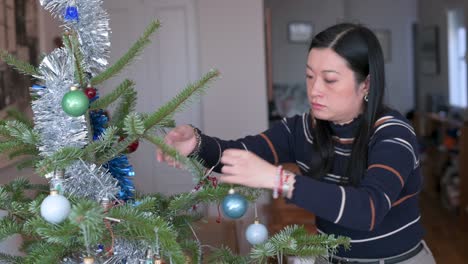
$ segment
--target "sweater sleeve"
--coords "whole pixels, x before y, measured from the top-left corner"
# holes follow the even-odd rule
[[[291,202],[312,212],[319,217],[351,229],[362,230],[373,230],[383,219],[392,207],[397,205],[409,197],[404,197],[397,200],[409,176],[414,175],[413,171],[419,164],[417,153],[416,137],[411,127],[403,122],[398,124],[377,128],[369,147],[367,172],[357,187],[337,185],[320,181],[307,177],[297,175]]]
[[[211,167],[217,164],[214,170],[220,172],[222,165],[218,163],[222,153],[224,150],[233,148],[236,149],[247,149],[272,164],[276,164],[290,162],[294,161],[293,143],[294,145],[293,136],[294,127],[297,120],[296,116],[291,118],[285,118],[277,122],[269,129],[257,135],[249,136],[235,140],[222,140],[218,138],[201,134],[201,139],[202,145],[198,156],[204,161],[206,167]]]

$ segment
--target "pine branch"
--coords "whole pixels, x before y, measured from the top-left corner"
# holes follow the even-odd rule
[[[74,34],[66,33],[63,37],[65,46],[69,49],[70,53],[72,53],[74,58],[75,70],[75,77],[76,81],[80,84],[80,87],[85,87],[85,78],[83,69],[82,64],[83,66],[83,56],[80,50],[80,46],[77,38]]]
[[[132,94],[136,93],[132,88],[135,84],[132,80],[126,79],[114,90],[110,93],[105,96],[100,98],[93,102],[90,106],[90,110],[106,109],[106,108],[114,102],[121,97],[123,98],[127,98]]]
[[[65,247],[77,247],[80,245],[79,242],[83,242],[79,232],[79,228],[73,224],[69,221],[65,221],[59,225],[50,224],[40,217],[37,216],[27,221],[25,225],[29,233],[37,234],[40,238],[42,240],[52,244],[57,244],[61,245]],[[78,239],[81,238],[81,241]]]
[[[85,159],[92,161],[92,157],[93,157],[97,154],[103,153],[108,150],[111,149],[116,140],[118,129],[118,128],[111,126],[110,126],[99,136],[98,140],[96,140],[87,145],[84,150],[84,156],[88,158]]]
[[[36,166],[36,164],[41,160],[37,158],[31,158],[29,159],[21,160],[20,162],[16,164],[16,168],[19,170],[21,170],[25,168],[32,168]]]
[[[5,125],[5,129],[8,130],[9,133],[11,137],[15,138],[21,142],[21,143],[28,144],[35,146],[39,143],[39,138],[40,138],[39,134],[30,127],[28,127],[28,125],[18,121],[7,121]]]
[[[7,116],[8,118],[12,118],[17,121],[25,125],[29,128],[32,129],[34,125],[33,124],[32,120],[26,116],[26,115],[15,108],[11,108],[7,110]]]
[[[197,179],[203,177],[205,168],[204,167],[200,162],[194,159],[191,159],[179,154],[176,149],[175,149],[168,145],[164,142],[164,139],[150,135],[149,136],[147,132],[144,136],[144,138],[155,145],[163,151],[163,152],[172,157],[177,161],[185,165],[189,172],[193,175],[197,175]]]
[[[43,159],[39,163],[38,161],[36,172],[41,175],[44,175],[54,170],[64,169],[69,166],[72,162],[77,160],[84,156],[84,151],[81,149],[73,147],[65,147],[55,152],[53,155],[52,155]]]
[[[213,70],[208,73],[195,83],[189,85],[181,92],[177,95],[170,101],[161,107],[156,111],[148,116],[148,118],[144,120],[145,125],[145,129],[149,129],[154,126],[158,124],[162,120],[171,116],[178,111],[182,110],[189,102],[193,97],[202,95],[208,83],[214,79],[215,77],[219,76],[219,71]]]
[[[92,244],[93,245],[98,243],[101,239],[106,229],[104,223],[103,225],[104,213],[103,209],[97,202],[91,201],[83,200],[74,205],[69,216],[70,222],[75,225],[80,227],[80,232],[84,239],[84,244],[86,248],[90,248]]]
[[[124,120],[127,115],[134,111],[134,110],[136,106],[137,96],[137,92],[131,87],[135,84],[131,83],[133,84],[126,89],[127,91],[123,94],[121,99],[112,114],[112,118],[109,124],[119,127],[120,129],[123,125]]]
[[[124,69],[124,68],[136,58],[144,48],[146,46],[150,43],[149,37],[158,29],[160,25],[160,21],[152,21],[146,29],[144,33],[133,45],[115,64],[110,67],[105,71],[99,75],[91,79],[91,85],[95,86],[114,76]]]
[[[125,118],[124,123],[123,129],[126,133],[126,134],[130,136],[139,137],[144,134],[145,130],[142,118],[136,113],[131,113]]]
[[[103,164],[111,160],[127,150],[128,145],[130,144],[138,138],[130,136],[117,143],[114,147],[110,149],[105,153],[101,155],[96,155],[96,161],[95,163],[99,164]]]
[[[1,219],[0,220],[0,241],[4,240],[10,236],[17,234],[21,234],[23,230],[22,225],[17,223],[13,218],[9,217],[5,217]]]
[[[19,256],[15,256],[9,255],[5,253],[0,253],[0,263],[11,264],[20,264],[24,262],[24,258]]]
[[[39,151],[36,147],[28,146],[23,148],[22,148],[14,151],[9,154],[9,159],[12,159],[19,156],[28,155],[37,156],[39,155]]]
[[[39,241],[32,245],[31,246],[31,251],[27,252],[27,255],[24,260],[24,264],[42,264],[59,263],[62,259],[68,252],[70,249],[58,244],[52,244],[45,241]]]
[[[247,258],[246,257],[242,257],[234,254],[231,249],[225,246],[224,246],[219,249],[215,250],[208,258],[208,263],[230,264],[245,264],[249,263]]]
[[[110,210],[108,214],[111,217],[124,220],[120,223],[115,225],[114,228],[115,233],[127,239],[137,240],[142,239],[154,244],[156,241],[155,229],[156,227],[162,252],[167,256],[171,256],[174,263],[185,263],[185,258],[182,250],[180,246],[177,242],[178,235],[177,231],[170,226],[162,217],[146,214],[137,210],[130,205],[115,207]]]
[[[32,65],[26,62],[20,60],[15,57],[6,51],[2,49],[0,49],[0,60],[2,60],[9,65],[13,67],[19,72],[23,74],[28,75],[35,77],[37,77],[41,76],[38,70]]]

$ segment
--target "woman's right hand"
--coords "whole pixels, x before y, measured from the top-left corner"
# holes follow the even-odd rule
[[[197,144],[195,133],[193,127],[189,125],[182,125],[176,127],[170,131],[165,137],[165,143],[170,146],[174,148],[182,155],[187,156],[194,151]],[[170,156],[164,153],[158,148],[156,155],[157,161],[161,162],[165,162],[169,165],[175,167],[180,167],[180,164],[177,162]]]

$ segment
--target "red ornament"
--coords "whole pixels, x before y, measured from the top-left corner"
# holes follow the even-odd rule
[[[97,93],[97,90],[95,88],[91,87],[87,87],[84,91],[88,98],[91,99],[95,97]]]
[[[127,153],[131,153],[135,152],[138,148],[139,144],[139,141],[137,140],[133,141],[135,142],[130,143],[127,147]],[[120,137],[118,141],[119,141],[119,142],[125,139],[125,137],[121,136]]]
[[[128,153],[132,153],[136,151],[139,145],[139,141],[137,140],[133,142],[127,147]]]

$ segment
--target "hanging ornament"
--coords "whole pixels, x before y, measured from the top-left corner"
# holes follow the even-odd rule
[[[94,258],[92,257],[85,257],[83,260],[83,264],[94,264]]]
[[[51,190],[55,190],[61,195],[63,194],[63,190],[64,174],[65,173],[64,170],[53,171],[50,181],[50,188]]]
[[[268,237],[268,231],[266,227],[257,220],[252,223],[254,224],[249,225],[245,233],[247,241],[251,244],[254,245],[260,244],[266,241]]]
[[[127,150],[126,151],[127,153],[131,153],[135,152],[138,148],[139,144],[139,142],[140,141],[136,140],[134,141],[127,146]],[[126,138],[122,136],[119,138],[119,142],[124,140]]]
[[[73,86],[69,89],[72,91],[67,92],[64,96],[61,103],[63,111],[66,113],[70,116],[75,117],[77,117],[82,115],[88,110],[89,104],[89,100],[87,96],[80,90],[78,90],[78,88]]]
[[[65,21],[79,21],[79,14],[78,9],[76,5],[76,3],[74,0],[66,7],[65,11],[64,16]]]
[[[90,86],[88,86],[84,91],[84,92],[89,99],[93,99],[97,94],[97,90],[94,88]]]
[[[71,205],[67,198],[59,194],[56,190],[52,190],[49,196],[45,198],[41,204],[40,211],[42,217],[47,221],[54,224],[58,224],[64,221],[68,216],[71,210]]]
[[[223,214],[228,217],[233,219],[237,219],[243,216],[247,210],[248,206],[248,204],[246,200],[242,195],[235,193],[234,189],[231,188],[228,195],[224,198],[222,202],[222,206]]]
[[[154,264],[154,260],[153,251],[150,249],[149,248],[146,252],[145,264]]]

